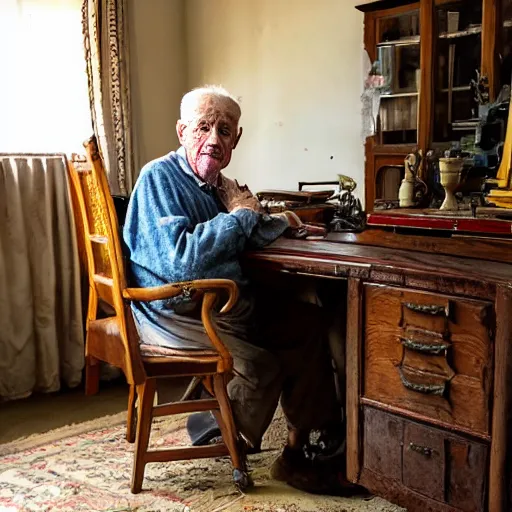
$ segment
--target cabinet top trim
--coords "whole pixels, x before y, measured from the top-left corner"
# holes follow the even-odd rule
[[[388,9],[399,7],[412,4],[417,3],[418,0],[378,0],[373,2],[356,6],[356,10],[357,9],[362,12],[371,12]]]

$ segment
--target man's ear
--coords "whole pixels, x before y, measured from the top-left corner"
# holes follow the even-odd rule
[[[243,132],[243,128],[241,126],[238,133],[238,134],[234,142],[233,149],[235,149],[241,137]]]
[[[185,128],[186,130],[187,125],[180,120],[178,120],[176,126],[176,130],[179,141],[181,145],[184,145],[185,138],[184,134]]]

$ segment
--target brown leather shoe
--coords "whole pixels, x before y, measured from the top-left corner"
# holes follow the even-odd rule
[[[362,487],[351,483],[345,477],[342,468],[342,461],[323,463],[313,463],[305,458],[303,454],[297,450],[291,450],[286,446],[284,451],[276,460],[273,464],[270,470],[271,477],[276,480],[285,482],[289,485],[297,489],[314,494],[321,494],[335,496],[369,496],[369,493]]]
[[[279,481],[287,482],[296,471],[301,470],[305,470],[311,466],[311,462],[306,459],[302,450],[296,450],[292,449],[286,445],[281,455],[275,460],[270,469],[270,474],[273,479]]]

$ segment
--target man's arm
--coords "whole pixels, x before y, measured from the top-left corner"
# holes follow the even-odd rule
[[[237,255],[243,250],[245,243],[259,219],[259,213],[244,208],[232,213],[220,213],[214,218],[206,222],[200,223],[193,227],[187,217],[177,216],[168,216],[160,219],[160,231],[159,236],[164,238],[169,248],[169,260],[171,267],[182,266],[188,266],[194,275],[204,276],[211,267],[221,264]]]
[[[141,177],[132,198],[124,229],[124,238],[133,262],[168,282],[209,277],[230,277],[221,274],[224,263],[235,260],[243,249],[249,236],[260,218],[259,214],[247,208],[243,208],[231,213],[220,213],[212,219],[194,226],[191,222],[182,198],[173,187],[163,186],[158,177],[158,173],[146,172]]]

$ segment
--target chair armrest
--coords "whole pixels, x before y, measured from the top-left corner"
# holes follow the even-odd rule
[[[239,292],[237,284],[234,281],[225,279],[206,279],[184,282],[172,283],[156,287],[138,288],[127,288],[123,290],[123,298],[130,301],[144,302],[167,299],[175,297],[183,294],[188,295],[195,291],[206,292],[214,292],[223,290],[227,291],[229,295],[228,300],[220,312],[225,313],[229,312],[238,300]]]
[[[219,353],[221,359],[218,365],[218,373],[231,372],[233,369],[233,361],[230,353],[218,335],[212,320],[212,311],[217,298],[217,292],[224,290],[228,292],[228,300],[219,313],[225,313],[229,312],[238,300],[239,292],[237,284],[233,281],[225,279],[206,279],[184,282],[172,283],[156,287],[138,288],[127,288],[123,290],[123,298],[127,300],[134,301],[143,302],[173,298],[182,294],[191,295],[192,292],[197,291],[204,294],[201,313],[201,319],[207,335],[216,351]]]

